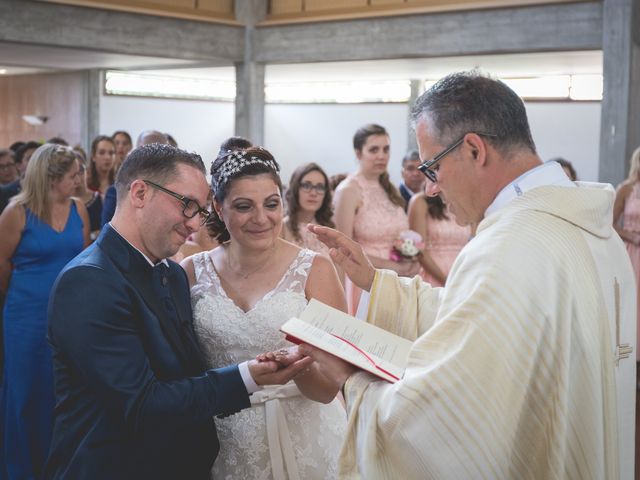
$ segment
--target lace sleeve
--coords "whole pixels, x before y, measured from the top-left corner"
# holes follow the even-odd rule
[[[195,300],[198,298],[211,286],[211,276],[206,274],[207,268],[207,263],[209,263],[209,253],[206,251],[195,254],[191,257],[194,266],[195,282],[190,291],[192,299]]]
[[[279,290],[300,293],[304,295],[306,284],[313,262],[314,258],[318,253],[308,249],[301,249],[298,255],[292,264],[286,277],[282,283]]]

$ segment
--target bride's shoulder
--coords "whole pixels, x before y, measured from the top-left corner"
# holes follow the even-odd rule
[[[324,255],[316,254],[313,258],[313,260],[305,290],[306,295],[308,299],[315,298],[325,303],[346,312],[346,301],[344,292],[335,267],[331,260]]]
[[[201,271],[206,268],[207,262],[210,258],[212,262],[221,252],[215,252],[223,247],[219,246],[211,250],[199,252],[187,257],[180,262],[181,267],[185,270],[189,281],[189,286],[191,287],[197,283]]]

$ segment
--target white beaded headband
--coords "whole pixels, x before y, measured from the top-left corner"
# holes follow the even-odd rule
[[[227,151],[225,162],[219,167],[212,179],[212,186],[215,193],[220,187],[227,183],[230,178],[242,172],[244,168],[250,165],[259,164],[263,165],[279,173],[279,168],[275,161],[268,159],[264,159],[254,156],[248,156],[248,152],[241,150],[235,151]]]

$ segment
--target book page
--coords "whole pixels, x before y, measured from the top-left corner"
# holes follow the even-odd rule
[[[298,318],[292,318],[282,326],[281,330],[290,336],[292,341],[302,341],[318,347],[384,379],[393,382],[401,378],[406,367],[408,355],[412,342],[372,325],[366,323],[316,300],[312,300]]]
[[[368,353],[376,356],[388,362],[399,365],[406,365],[407,358],[412,342],[380,328],[357,319],[339,310],[312,299],[300,315],[300,319],[320,329],[349,341]]]

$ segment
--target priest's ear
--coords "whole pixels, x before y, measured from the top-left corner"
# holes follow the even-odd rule
[[[464,142],[474,161],[479,161],[483,165],[486,161],[487,151],[485,141],[481,136],[475,133],[468,133],[465,137]]]

